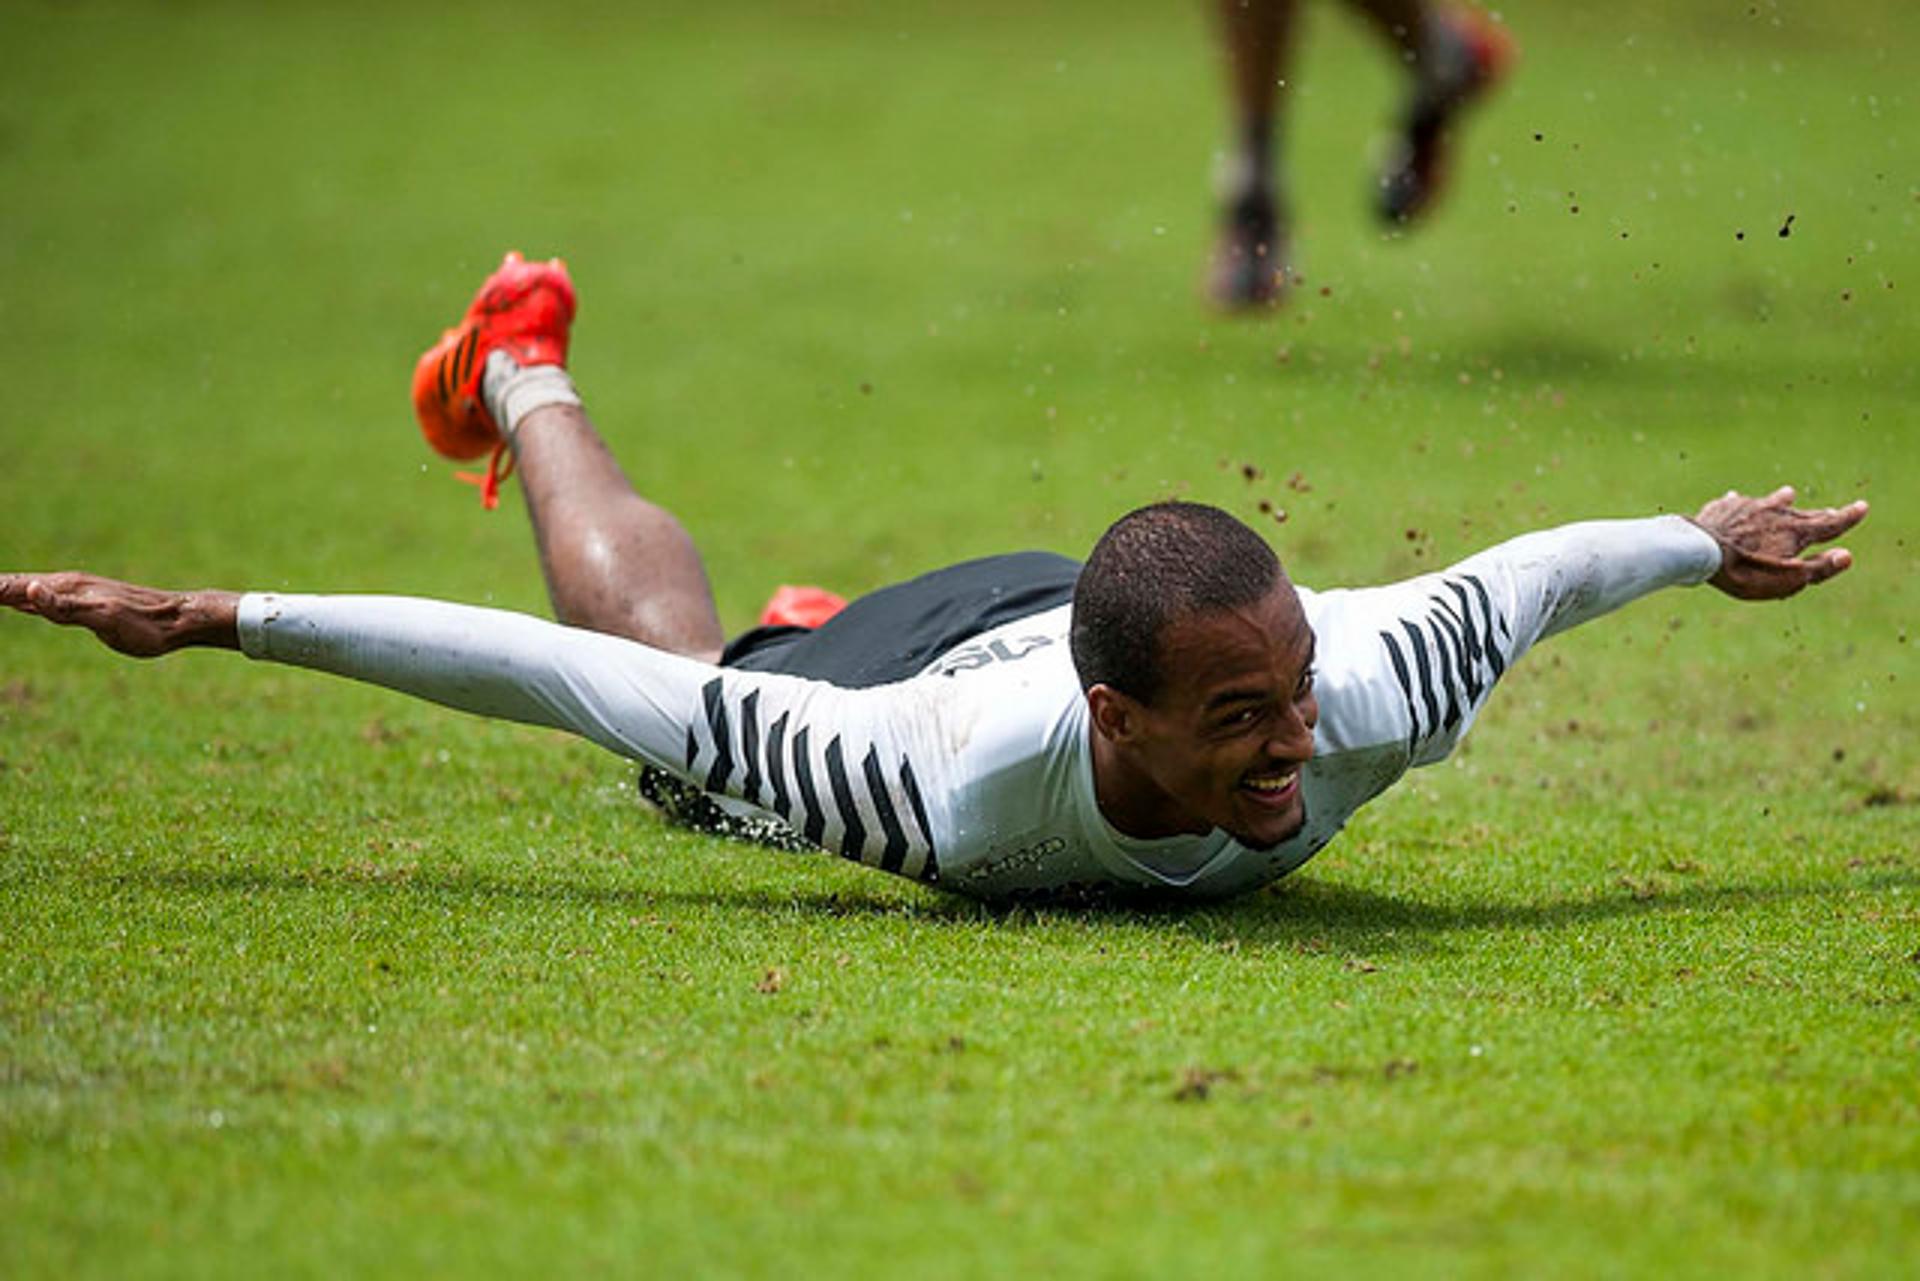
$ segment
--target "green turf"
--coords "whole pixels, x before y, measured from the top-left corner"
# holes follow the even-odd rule
[[[1417,236],[1383,239],[1365,218],[1365,152],[1391,104],[1390,69],[1346,13],[1313,7],[1289,138],[1305,284],[1287,312],[1252,324],[1209,317],[1195,299],[1222,108],[1199,4],[569,5],[530,35],[523,5],[10,4],[0,112],[0,567],[80,566],[173,584],[381,590],[544,608],[517,496],[490,519],[417,443],[404,398],[411,362],[506,247],[568,254],[584,294],[574,365],[592,408],[637,480],[694,528],[733,626],[781,579],[860,589],[961,556],[1037,544],[1077,553],[1127,505],[1180,492],[1262,520],[1303,583],[1378,582],[1547,521],[1690,508],[1731,485],[1875,500],[1851,577],[1784,607],[1673,592],[1538,652],[1506,682],[1465,752],[1395,790],[1291,882],[1230,906],[1155,914],[995,913],[867,872],[673,833],[637,808],[623,766],[587,747],[216,654],[140,667],[24,619],[0,620],[0,1276],[570,1274],[869,1275],[1667,1274],[1902,1275],[1920,1252],[1920,738],[1915,666],[1920,129],[1911,82],[1920,19],[1897,3],[1632,5],[1512,12],[1525,61],[1472,129],[1451,203]]]

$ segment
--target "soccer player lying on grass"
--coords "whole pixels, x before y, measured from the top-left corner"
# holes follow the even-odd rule
[[[521,474],[557,624],[511,613],[409,598],[161,591],[77,573],[0,575],[0,604],[95,632],[109,647],[143,658],[203,645],[350,676],[482,715],[565,729],[643,764],[642,787],[677,817],[717,830],[824,848],[870,865],[980,897],[1155,892],[1217,897],[1261,886],[1299,867],[1408,768],[1442,760],[1466,732],[1496,682],[1534,643],[1663,586],[1707,581],[1739,599],[1781,599],[1848,568],[1847,551],[1801,554],[1859,523],[1867,505],[1800,511],[1789,488],[1758,499],[1727,493],[1694,516],[1580,523],[1513,539],[1445,570],[1390,586],[1319,593],[1295,588],[1264,541],[1224,511],[1188,503],[1158,503],[1124,516],[1103,535],[1084,566],[1044,552],[994,557],[941,570],[859,599],[817,627],[762,626],[726,644],[698,554],[676,519],[635,492],[588,421],[563,365],[575,297],[562,265],[507,258],[461,322],[421,359],[414,399],[430,441],[455,457],[493,452],[490,490],[510,450]]]

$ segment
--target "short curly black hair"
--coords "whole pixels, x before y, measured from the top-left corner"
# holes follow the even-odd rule
[[[1270,547],[1248,526],[1219,508],[1183,501],[1167,501],[1140,508],[1120,518],[1102,535],[1084,565],[1074,588],[1070,648],[1083,690],[1102,683],[1145,703],[1156,701],[1166,680],[1160,660],[1161,638],[1168,623],[1179,617],[1246,606],[1263,599],[1283,577],[1280,561]]]

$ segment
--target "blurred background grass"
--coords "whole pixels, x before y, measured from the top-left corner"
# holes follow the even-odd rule
[[[1080,553],[1118,511],[1172,493],[1222,503],[1265,528],[1303,584],[1375,581],[1423,570],[1540,523],[1692,507],[1729,486],[1875,501],[1853,574],[1809,601],[1754,610],[1677,592],[1548,648],[1513,675],[1463,756],[1386,798],[1290,887],[1233,908],[1168,919],[992,918],[881,878],[665,832],[632,806],[619,765],[586,749],[286,673],[196,657],[141,669],[28,622],[0,626],[1,1191],[10,1257],[25,1271],[455,1270],[571,1258],[687,1270],[977,1271],[1038,1261],[1119,1274],[1184,1268],[1631,1269],[1893,1272],[1914,1246],[1914,744],[1916,235],[1915,13],[1895,3],[1652,5],[1508,10],[1524,61],[1468,131],[1450,201],[1417,235],[1385,236],[1368,220],[1368,156],[1395,101],[1390,66],[1346,12],[1313,5],[1286,142],[1305,283],[1286,310],[1251,322],[1210,316],[1197,299],[1224,108],[1199,5],[703,5],[5,4],[13,64],[0,92],[0,564],[86,568],[168,584],[407,592],[545,610],[516,495],[491,518],[419,443],[405,399],[411,364],[507,248],[568,257],[583,295],[572,364],[592,411],[641,488],[680,512],[704,547],[728,624],[743,627],[778,580],[859,590],[960,557],[1029,545]],[[790,975],[786,1004],[753,991],[770,967]],[[1467,1054],[1493,1027],[1503,1060]]]

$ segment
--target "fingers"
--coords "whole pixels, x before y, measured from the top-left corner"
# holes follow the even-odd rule
[[[1761,497],[1748,497],[1733,491],[1707,504],[1694,519],[1726,547],[1736,548],[1744,554],[1773,558],[1797,556],[1814,545],[1834,540],[1859,524],[1868,515],[1869,505],[1860,499],[1839,507],[1796,509],[1797,489],[1791,485],[1783,485]],[[1828,577],[1839,570],[1829,568]]]
[[[1857,500],[1845,507],[1816,509],[1796,513],[1800,523],[1800,531],[1807,544],[1830,541],[1855,527],[1865,518],[1870,508],[1864,500]]]
[[[1750,502],[1762,508],[1777,509],[1791,509],[1797,497],[1797,488],[1789,483],[1779,487],[1763,497],[1750,498],[1736,489],[1729,489],[1723,496],[1708,503],[1709,507],[1742,502]],[[1864,500],[1856,500],[1843,507],[1837,508],[1811,509],[1801,514],[1834,513],[1858,513],[1851,518],[1856,522],[1867,513],[1868,505]]]
[[[40,614],[50,594],[39,576],[30,574],[9,574],[0,577],[0,603],[23,612]]]
[[[36,595],[54,593],[77,584],[85,576],[69,571],[55,572],[17,572],[0,575],[0,603],[12,604]]]
[[[1800,562],[1805,567],[1807,584],[1811,585],[1826,581],[1850,568],[1853,563],[1851,553],[1843,548],[1835,548]]]
[[[1777,598],[1783,599],[1796,594],[1808,587],[1822,583],[1845,571],[1852,563],[1851,554],[1844,549],[1832,549],[1815,556],[1778,562],[1777,573],[1779,588]]]
[[[58,624],[86,624],[85,614],[97,611],[98,602],[87,590],[97,581],[71,571],[50,574],[26,573],[0,576],[0,603]]]
[[[1853,560],[1851,552],[1843,548],[1833,548],[1813,556],[1785,558],[1750,554],[1743,558],[1745,572],[1740,575],[1746,591],[1751,599],[1783,599],[1798,593],[1807,587],[1825,582],[1851,567]]]
[[[26,579],[22,590],[20,608],[27,612],[57,623],[70,622],[73,601],[42,578],[36,576]]]

